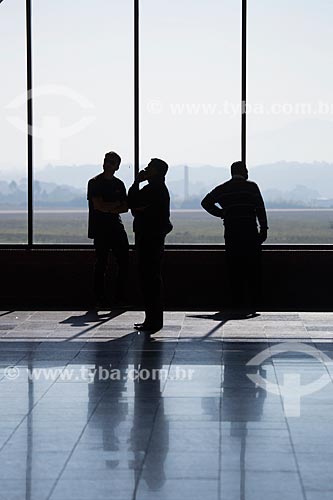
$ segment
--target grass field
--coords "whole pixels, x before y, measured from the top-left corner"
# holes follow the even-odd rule
[[[269,236],[267,243],[274,244],[333,244],[333,209],[321,210],[268,210]],[[87,237],[87,211],[37,211],[34,215],[34,242],[45,244],[84,244],[92,242]],[[172,211],[172,221],[175,229],[167,236],[167,243],[186,244],[214,244],[223,243],[223,226],[222,221],[210,216],[203,211]],[[23,212],[11,212],[1,211],[0,216],[0,243],[27,243],[27,215]],[[126,214],[123,219],[130,241],[133,242],[132,223],[132,218],[130,214]]]

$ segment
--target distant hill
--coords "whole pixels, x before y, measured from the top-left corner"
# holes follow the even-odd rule
[[[323,206],[324,199],[333,200],[333,164],[322,162],[305,163],[281,161],[276,163],[254,166],[249,168],[250,178],[259,184],[267,204],[275,207],[296,206]],[[86,186],[89,179],[102,171],[102,167],[98,165],[86,165],[56,166],[48,165],[35,174],[35,191],[38,204],[44,206],[59,204],[73,205],[83,207],[86,203]],[[184,165],[172,165],[169,170],[167,178],[174,206],[178,207],[187,206],[200,206],[200,199],[214,187],[230,178],[229,167],[204,165],[200,166],[188,166],[189,188],[189,200],[184,200],[185,187],[184,182]],[[0,201],[1,205],[24,203],[26,198],[26,179],[11,181],[0,179]],[[125,183],[128,188],[133,180],[133,166],[123,164],[120,169],[118,175]]]
[[[251,178],[260,184],[260,187],[264,190],[268,189],[291,190],[301,185],[307,188],[318,191],[322,197],[333,198],[333,164],[322,162],[307,163],[289,162],[280,162],[271,164],[256,166],[250,169]]]
[[[250,178],[258,182],[263,190],[275,189],[285,191],[289,191],[300,185],[318,191],[322,197],[333,197],[333,164],[322,162],[305,163],[281,161],[276,163],[266,164],[250,167]],[[49,165],[35,174],[39,181],[65,184],[74,188],[86,189],[87,180],[102,171],[101,165],[54,166]],[[210,188],[229,179],[229,168],[222,166],[201,165],[197,167],[189,166],[189,173],[190,191],[195,194]],[[184,194],[184,165],[172,165],[169,170],[168,177],[169,186],[174,186],[175,193]],[[124,180],[127,185],[131,184],[133,177],[133,167],[129,165],[122,165],[117,175]]]
[[[40,181],[58,183],[60,182],[78,189],[85,190],[89,179],[97,175],[102,172],[102,165],[77,165],[65,166],[67,165],[59,166],[48,165],[36,173],[36,178]],[[128,165],[122,165],[121,170],[121,178],[128,184],[132,183],[133,175],[133,168]]]

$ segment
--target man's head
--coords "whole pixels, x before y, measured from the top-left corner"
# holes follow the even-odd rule
[[[104,172],[108,175],[113,175],[115,171],[117,171],[119,168],[121,162],[121,158],[120,157],[116,152],[112,151],[107,153],[106,153],[104,158],[103,167]]]
[[[231,173],[232,177],[237,176],[241,176],[245,178],[246,179],[248,179],[248,171],[246,166],[245,163],[241,161],[236,161],[238,162],[234,162],[231,166]]]
[[[164,161],[160,159],[156,158],[152,158],[147,167],[144,170],[147,175],[147,180],[152,179],[164,179],[165,176],[168,170],[168,164]]]

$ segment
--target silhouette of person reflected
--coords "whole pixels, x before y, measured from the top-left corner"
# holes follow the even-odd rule
[[[134,404],[133,427],[131,431],[131,444],[137,464],[144,450],[146,451],[141,477],[145,482],[149,491],[157,491],[162,489],[166,479],[166,475],[164,469],[164,464],[166,460],[169,449],[169,422],[165,414],[164,401],[162,394],[163,386],[165,383],[165,378],[161,377],[163,364],[163,350],[162,345],[154,346],[153,340],[146,336],[143,338],[142,349],[133,350],[134,362],[134,367],[140,375],[135,379],[134,384],[135,395],[134,400]]]
[[[230,291],[229,306],[237,308],[248,308],[255,310],[260,299],[261,283],[261,245],[267,238],[267,217],[263,199],[257,184],[248,180],[248,170],[243,162],[238,161],[231,165],[231,171],[232,179],[218,186],[205,196],[201,203],[203,208],[209,213],[224,220],[224,232],[228,277]],[[259,222],[260,229],[258,233],[257,221]]]
[[[126,189],[124,183],[113,175],[120,168],[121,158],[116,152],[112,151],[105,154],[102,173],[89,180],[88,184],[87,197],[89,204],[89,214],[88,237],[94,240],[96,256],[94,275],[94,290],[97,308],[108,304],[109,300],[108,293],[105,289],[105,277],[108,261],[109,252],[111,249],[118,265],[118,271],[116,283],[115,302],[120,304],[126,302],[129,246],[127,235],[119,214],[128,211]]]
[[[246,500],[246,479],[247,459],[246,450],[247,446],[248,424],[254,422],[261,422],[263,415],[263,411],[267,393],[264,389],[258,386],[248,378],[248,373],[257,374],[266,379],[266,370],[260,366],[248,366],[248,362],[252,359],[255,354],[261,352],[260,346],[257,353],[256,350],[250,350],[245,357],[239,360],[239,353],[231,349],[225,351],[223,361],[223,371],[221,411],[221,420],[225,423],[230,423],[229,429],[224,425],[222,435],[222,478],[224,470],[228,471],[228,461],[235,459],[239,454],[239,481],[235,481],[239,486],[240,500]],[[236,474],[236,468],[234,472]]]
[[[86,432],[85,439],[93,441],[95,449],[99,449],[98,466],[99,471],[105,470],[108,479],[117,478],[118,471],[133,471],[133,481],[127,485],[129,492],[133,484],[133,491],[141,478],[150,492],[161,490],[166,478],[164,466],[169,449],[169,423],[165,413],[162,392],[166,379],[163,374],[163,347],[153,349],[152,340],[148,337],[135,335],[136,349],[130,350],[126,356],[118,359],[119,353],[134,334],[131,334],[113,341],[113,349],[106,350],[103,342],[94,353],[96,359],[92,382],[88,384],[89,403],[87,416],[89,423]]]
[[[128,203],[134,217],[133,227],[135,235],[135,244],[138,262],[140,282],[144,300],[145,319],[143,323],[138,323],[134,325],[137,330],[143,330],[155,332],[163,328],[163,293],[161,268],[164,249],[165,237],[173,229],[170,220],[170,196],[164,179],[168,169],[167,163],[160,159],[153,158],[145,169],[139,172],[128,193]],[[147,185],[140,189],[139,184],[144,181],[148,181]]]
[[[96,403],[104,392],[104,397],[94,419],[90,421],[90,425],[87,432],[93,434],[95,429],[101,429],[101,441],[100,446],[104,453],[100,455],[104,458],[106,469],[114,470],[126,464],[128,457],[124,451],[127,447],[127,437],[122,438],[124,432],[122,426],[128,417],[129,407],[128,400],[122,396],[126,390],[126,375],[127,365],[125,360],[121,360],[117,366],[119,376],[112,378],[111,373],[113,360],[112,355],[105,354],[101,361],[96,361],[92,383],[88,384],[89,403],[88,406],[88,417],[90,420],[90,415],[95,412],[96,407]],[[99,445],[99,438],[94,442]],[[100,356],[104,353],[98,353]]]

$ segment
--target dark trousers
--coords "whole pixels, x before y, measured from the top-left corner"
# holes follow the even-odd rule
[[[261,295],[261,246],[259,242],[259,237],[257,228],[246,230],[229,231],[225,235],[225,242],[227,270],[229,289],[229,304],[233,307],[244,307],[255,308],[260,303]]]
[[[136,234],[135,241],[138,265],[140,284],[144,300],[145,322],[156,325],[163,325],[163,297],[162,266],[162,262],[164,251],[164,247],[165,235],[148,235]]]
[[[106,296],[105,283],[105,275],[108,263],[109,252],[111,249],[114,256],[118,267],[115,290],[116,298],[120,299],[125,297],[127,293],[128,277],[129,245],[127,235],[124,229],[120,229],[109,234],[95,237],[94,242],[95,252],[96,256],[94,276],[94,291],[97,298],[102,298]]]

